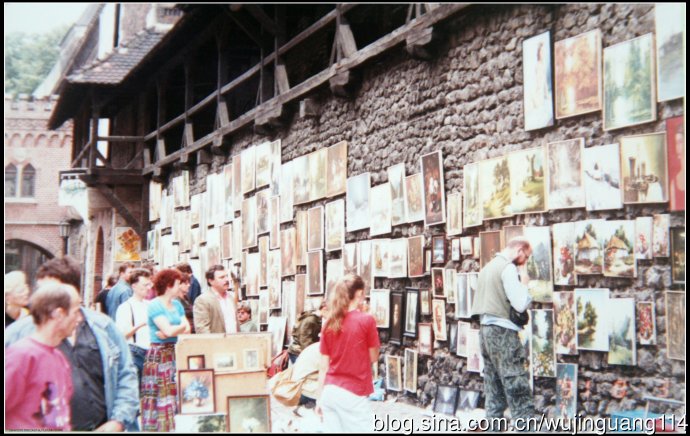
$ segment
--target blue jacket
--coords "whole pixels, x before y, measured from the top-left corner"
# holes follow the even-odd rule
[[[108,420],[115,420],[123,423],[126,431],[138,431],[139,429],[136,417],[139,409],[139,388],[137,375],[128,346],[123,335],[119,332],[114,322],[106,316],[90,309],[82,308],[84,319],[94,333],[101,355],[105,384],[105,397]],[[20,319],[9,326],[5,332],[5,348],[25,337],[29,336],[35,332],[36,328],[32,316],[27,316]]]
[[[109,291],[106,300],[106,306],[108,310],[108,314],[112,320],[115,320],[118,307],[133,295],[133,291],[130,285],[121,278],[116,285]]]
[[[189,291],[188,295],[189,297],[189,301],[190,301],[192,305],[196,299],[201,293],[201,287],[199,282],[193,274],[191,277],[191,282]]]

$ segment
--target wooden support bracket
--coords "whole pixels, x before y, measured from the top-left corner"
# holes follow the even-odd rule
[[[321,105],[313,98],[306,98],[300,101],[299,112],[299,118],[319,118],[321,111]]]
[[[117,212],[126,222],[129,226],[133,228],[140,237],[143,237],[141,224],[132,214],[122,201],[117,196],[113,190],[107,186],[100,184],[96,186],[98,190],[106,199]]]
[[[329,80],[330,89],[333,94],[338,97],[349,99],[353,97],[359,82],[359,74],[352,70],[347,69],[338,72],[331,78]]]
[[[414,30],[406,39],[406,50],[413,58],[423,60],[429,60],[434,58],[441,36],[439,32],[432,27],[423,28]]]

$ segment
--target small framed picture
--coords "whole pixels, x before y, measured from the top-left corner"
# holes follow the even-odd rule
[[[254,396],[229,396],[226,398],[227,410],[227,431],[231,433],[271,433],[270,400],[269,395],[256,395]]]
[[[455,262],[459,262],[461,259],[461,245],[460,238],[453,238],[451,241],[451,260]]]
[[[458,388],[455,386],[448,386],[438,385],[434,405],[434,412],[454,416],[457,403],[458,395]]]
[[[405,360],[404,371],[403,383],[405,391],[410,392],[414,394],[417,390],[417,382],[418,352],[415,350],[409,349],[405,349],[404,360]]]
[[[445,297],[444,290],[444,268],[432,268],[432,279],[433,297]]]
[[[386,373],[386,387],[388,390],[397,391],[399,392],[403,390],[402,379],[401,363],[402,359],[400,356],[385,355]]]
[[[205,356],[203,355],[191,355],[193,356],[188,356],[187,361],[187,369],[190,370],[194,370],[205,369]]]
[[[472,256],[473,254],[473,238],[470,236],[466,237],[461,237],[460,240],[461,251],[461,255],[468,256]]]
[[[200,370],[179,370],[179,392],[180,414],[188,414],[215,413],[215,394],[214,373],[213,369],[202,369]]]
[[[446,299],[434,298],[432,301],[432,309],[434,337],[439,341],[447,341],[446,309]]]
[[[424,251],[424,274],[426,275],[430,274],[431,270],[432,260],[432,250],[429,248],[425,248]]]
[[[430,289],[421,289],[420,292],[420,315],[431,315],[430,296]]]
[[[415,338],[417,337],[417,328],[419,305],[419,290],[412,288],[406,288],[405,295],[406,302],[405,303],[405,322],[403,335]]]
[[[402,345],[403,328],[404,304],[403,292],[394,290],[390,292],[391,301],[390,304],[390,326],[391,324],[389,341],[391,344]]]
[[[235,353],[218,353],[213,356],[214,365],[213,368],[218,372],[223,372],[232,371],[237,369],[237,361]]]
[[[460,390],[460,394],[458,408],[463,411],[476,409],[478,406],[480,396],[480,392],[478,391]]]
[[[259,369],[259,349],[248,349],[244,351],[244,370],[250,370]]]
[[[445,264],[446,260],[446,240],[445,235],[436,235],[432,237],[432,264]]]
[[[419,323],[418,326],[419,338],[418,336],[419,350],[419,354],[431,356],[433,355],[434,345],[432,323]]]

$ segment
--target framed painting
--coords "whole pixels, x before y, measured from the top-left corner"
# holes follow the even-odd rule
[[[392,220],[391,215],[391,190],[389,182],[375,186],[371,188],[371,194],[370,211],[371,215],[370,220],[370,235],[373,236],[382,235],[391,233],[391,224]]]
[[[411,223],[424,220],[423,189],[423,179],[421,173],[418,173],[405,177],[404,188],[404,199],[406,222]]]
[[[473,329],[469,329],[467,340],[467,371],[470,372],[480,373],[483,371],[484,363],[481,353],[479,334],[479,330]]]
[[[407,223],[405,212],[405,199],[404,192],[405,170],[405,163],[400,163],[388,168],[388,182],[390,186],[391,212],[391,225],[395,226]]]
[[[372,261],[372,252],[371,241],[367,240],[359,242],[358,252],[359,264],[359,274],[365,283],[364,295],[368,296],[374,280]]]
[[[670,214],[654,214],[652,218],[652,249],[653,257],[669,257],[670,253]]]
[[[114,261],[117,262],[141,261],[141,257],[140,253],[141,249],[141,239],[135,230],[130,227],[116,227],[113,244]]]
[[[234,219],[235,215],[235,210],[233,202],[234,198],[233,193],[233,185],[232,187],[233,179],[233,172],[232,162],[223,167],[222,177],[223,181],[224,217],[224,222],[230,222]]]
[[[558,363],[556,366],[556,405],[555,412],[556,418],[570,419],[571,417],[576,416],[577,410],[577,375],[578,365],[574,364],[564,364]]]
[[[656,96],[654,82],[653,54],[654,36],[651,32],[639,37],[607,47],[603,50],[604,68],[604,95],[603,122],[605,131],[613,130],[649,122],[656,120]]]
[[[280,248],[280,196],[274,196],[269,198],[269,212],[270,220],[269,218],[270,238],[270,248],[273,249]]]
[[[297,157],[293,161],[293,204],[297,205],[309,202],[309,166],[308,157],[305,155]]]
[[[591,211],[615,209],[619,209],[623,207],[621,186],[620,153],[618,144],[609,144],[607,145],[591,147],[583,149],[583,170],[586,204],[586,210]]]
[[[637,338],[637,342],[641,345],[656,345],[656,329],[655,308],[655,304],[653,301],[649,302],[636,302],[636,316]]]
[[[686,9],[685,4],[655,4],[656,65],[657,69],[657,100],[660,102],[685,97],[685,63],[681,61],[685,58],[685,25]]]
[[[341,141],[334,145],[328,147],[327,156],[327,164],[326,193],[329,198],[346,193],[347,171],[347,151],[348,145],[346,141]]]
[[[198,226],[200,223],[200,215],[199,217],[201,206],[201,194],[196,194],[191,196],[190,201],[190,222],[191,226]]]
[[[635,315],[635,298],[617,298],[609,300],[611,310],[607,311],[607,317],[610,323],[609,330],[609,342],[608,365],[618,365],[635,366],[637,362]]]
[[[431,272],[432,264],[431,259],[432,261],[432,252],[431,248],[425,248],[424,251],[424,274],[428,276]]]
[[[438,385],[437,388],[433,408],[434,412],[447,415],[454,416],[457,404],[458,394],[458,386],[442,385]]]
[[[479,232],[479,238],[481,247],[479,251],[480,255],[480,268],[482,268],[493,259],[494,255],[500,251],[501,241],[501,231],[489,231],[487,232]]]
[[[221,226],[221,259],[232,259],[232,223]]]
[[[684,117],[680,117],[674,117],[666,120],[666,135],[667,141],[669,190],[670,206],[671,211],[685,211],[685,150],[684,127]]]
[[[242,249],[245,249],[257,246],[257,206],[256,197],[252,196],[242,201],[242,245]]]
[[[454,268],[444,268],[444,294],[449,304],[456,304],[456,279],[457,273]]]
[[[510,175],[511,199],[511,210],[513,214],[522,214],[527,213],[542,212],[546,210],[545,167],[545,162],[544,147],[538,147],[532,149],[513,152],[508,155],[508,160]]]
[[[635,220],[635,256],[636,260],[652,260],[652,246],[653,224],[653,217],[637,217]]]
[[[685,272],[686,268],[685,255],[685,227],[670,228],[671,242],[671,259],[672,279],[674,284],[685,284]]]
[[[448,200],[447,215],[447,235],[457,235],[461,234],[463,229],[462,222],[462,195],[459,193],[453,193],[448,195],[447,202]]]
[[[631,220],[607,220],[603,226],[604,232],[602,236],[604,240],[604,276],[613,277],[624,277],[631,278],[637,276],[637,265],[634,253],[635,221]]]
[[[370,224],[369,221],[370,213],[369,215],[370,179],[370,173],[367,172],[347,179],[346,208],[347,219],[346,222],[348,232],[352,232],[363,229],[369,228]]]
[[[433,296],[436,297],[445,297],[444,290],[445,292],[444,279],[444,268],[432,268],[431,271],[432,280]]]
[[[279,204],[280,204],[280,223],[291,223],[294,218],[294,192],[293,169],[293,161],[289,161],[281,164]]]
[[[408,250],[407,243],[407,238],[391,239],[389,245],[389,268],[390,266],[389,278],[407,278],[407,254]]]
[[[310,201],[315,201],[326,197],[326,169],[328,157],[328,149],[323,148],[308,154],[309,176],[309,197]]]
[[[539,302],[548,303],[552,302],[553,292],[553,281],[551,251],[551,242],[550,227],[546,226],[542,227],[525,227],[524,237],[529,241],[532,249],[532,254],[527,262],[526,267],[529,278],[528,288],[531,295],[535,302]]]
[[[524,235],[524,225],[506,225],[508,226],[503,226],[502,230],[501,239],[501,250],[506,246],[509,241],[516,237],[520,237]]]
[[[627,204],[636,204],[659,203],[668,201],[668,182],[666,136],[664,132],[650,134],[631,136],[621,138],[621,162],[623,186],[623,202]]]
[[[343,248],[342,257],[343,261],[344,275],[352,274],[359,275],[359,268],[358,251],[359,245],[355,241],[354,243],[348,243],[344,244]]]
[[[601,31],[596,29],[556,42],[554,47],[555,103],[557,120],[600,110],[602,105],[601,74],[602,52]]]
[[[461,389],[459,393],[459,398],[458,409],[465,411],[473,410],[477,408],[479,403],[480,393],[479,391],[475,391],[465,390]]]
[[[306,265],[307,261],[307,257],[308,229],[307,211],[297,211],[295,218],[295,265]]]
[[[259,312],[258,321],[260,325],[268,325],[268,319],[270,311],[269,293],[268,289],[259,289]]]
[[[423,184],[424,223],[425,227],[445,223],[446,213],[445,208],[446,204],[445,199],[445,189],[443,169],[443,163],[441,151],[437,151],[422,156],[421,161]]]
[[[238,368],[237,358],[236,353],[227,353],[217,353],[213,355],[213,368],[216,373],[232,371]]]
[[[231,433],[271,433],[271,418],[270,395],[257,395],[255,396],[228,396],[226,401],[227,403],[227,431]]]
[[[554,340],[556,347],[556,354],[568,354],[573,355],[577,354],[577,344],[575,340],[575,292],[553,292],[554,328]]]
[[[471,325],[469,322],[457,321],[457,336],[456,355],[463,357],[467,357],[468,355],[467,341]]]
[[[308,252],[307,257],[308,257],[307,268],[307,295],[321,295],[324,293],[323,282],[323,250],[316,250],[318,251]]]
[[[189,206],[189,171],[182,171],[180,176],[173,178],[173,189],[174,207],[176,208]]]
[[[270,216],[269,211],[270,193],[270,189],[265,189],[255,194],[256,204],[256,215],[257,219],[256,224],[256,229],[257,235],[269,233],[271,229],[270,226]],[[248,223],[245,220],[245,225]]]
[[[246,270],[246,279],[245,283],[247,296],[257,296],[261,282],[261,253],[255,252],[246,254],[246,261],[244,265]]]
[[[665,291],[665,301],[667,310],[666,323],[666,333],[667,355],[669,359],[680,360],[685,361],[686,327],[686,300],[684,291]]]
[[[603,241],[600,241],[598,233],[606,221],[600,219],[598,220],[591,220],[577,221],[575,224],[576,228],[575,253],[575,273],[578,275],[593,275],[602,274],[603,268]]]
[[[536,377],[556,377],[556,372],[555,368],[556,362],[556,357],[553,333],[553,310],[548,309],[544,310],[531,310],[532,328],[532,342],[531,347],[532,349],[531,362],[533,362],[533,375]]]
[[[547,143],[548,181],[548,209],[558,209],[579,208],[585,206],[585,195],[583,183],[582,164],[582,153],[584,149],[584,138]]]
[[[151,222],[156,221],[160,219],[161,206],[162,192],[162,184],[150,180],[149,185],[149,221]]]
[[[377,328],[381,328],[388,329],[390,325],[390,290],[386,289],[372,289],[370,293],[369,306],[370,304],[370,313],[376,321]]]
[[[609,352],[609,340],[608,333],[609,329],[607,313],[609,312],[609,289],[575,289],[575,300],[577,329],[576,327],[578,350],[584,350]]]
[[[408,277],[424,277],[424,235],[420,235],[418,236],[413,236],[407,239],[407,265]]]
[[[220,413],[216,414],[175,415],[175,431],[185,434],[200,433],[224,433],[226,430],[226,422],[227,418],[225,413]]]
[[[278,139],[270,143],[270,155],[269,159],[270,175],[270,187],[272,196],[279,196],[281,191],[282,165],[282,141]]]
[[[449,353],[452,354],[456,354],[457,350],[457,338],[458,328],[457,323],[453,322],[450,322],[448,326],[449,328]]]
[[[345,203],[343,199],[340,199],[327,203],[325,207],[325,231],[326,235],[325,242],[327,252],[337,251],[342,250],[345,239]]]
[[[295,285],[297,297],[297,302],[296,307],[297,313],[301,313],[305,311],[305,306],[306,284],[306,274],[295,274]]]
[[[455,319],[465,318],[469,318],[470,314],[470,309],[468,299],[468,277],[467,273],[456,273],[455,284],[456,288],[455,292],[456,296],[455,313]]]
[[[526,131],[539,129],[553,125],[554,121],[553,102],[552,63],[551,31],[547,31],[523,40],[523,75],[524,81],[523,85],[524,99],[524,126]]]
[[[372,245],[372,265],[374,277],[388,277],[390,271],[389,267],[388,254],[389,239],[375,239],[371,241]]]
[[[296,271],[295,256],[295,228],[288,228],[280,231],[281,239],[280,249],[281,257],[281,276],[284,277],[295,275]]]
[[[270,250],[268,254],[268,279],[269,303],[271,309],[281,309],[282,297],[282,284],[280,267],[281,269],[281,255],[280,250]]]
[[[464,166],[463,171],[463,193],[462,197],[463,201],[463,227],[466,228],[481,225],[483,218],[483,213],[482,203],[480,195],[479,178],[479,163],[472,163]]]
[[[193,370],[206,369],[205,362],[205,356],[203,355],[191,355],[187,357],[187,369],[189,370]]]
[[[241,191],[243,195],[254,190],[256,186],[255,181],[255,145],[242,150],[240,155],[241,167]]]
[[[432,313],[433,321],[434,337],[439,341],[447,341],[446,307],[446,299],[438,298],[433,298],[432,301]]]
[[[232,160],[233,174],[233,206],[235,212],[241,211],[241,204],[243,199],[242,182],[242,175],[241,154],[233,156]]]
[[[180,414],[190,414],[211,413],[215,413],[215,394],[214,373],[213,369],[201,369],[197,370],[181,370],[178,372],[179,378],[179,394]]]
[[[401,363],[402,359],[400,356],[385,355],[386,375],[386,389],[399,392],[403,391],[402,374],[402,367]]]
[[[411,393],[416,394],[417,390],[418,359],[418,352],[415,350],[407,348],[404,354],[404,378],[403,380],[404,390]]]
[[[269,185],[271,179],[271,175],[270,171],[271,167],[271,142],[267,141],[255,146],[255,183],[257,189]]]
[[[419,290],[414,288],[406,288],[405,293],[405,319],[403,335],[416,338],[418,333],[417,330],[419,303]]]
[[[431,298],[431,293],[429,289],[420,289],[420,315],[424,316],[431,315],[431,304],[430,306]]]
[[[307,250],[310,251],[324,249],[324,210],[323,206],[318,206],[308,210],[307,214],[308,228],[308,241]]]
[[[461,255],[466,256],[473,256],[473,238],[470,236],[466,237],[461,237],[460,239],[460,243]]]
[[[391,324],[389,340],[390,344],[400,345],[402,344],[402,340],[404,328],[404,321],[405,309],[404,305],[405,301],[403,291],[399,290],[394,290],[390,292],[390,316]]]
[[[460,238],[452,238],[451,241],[451,261],[456,262],[460,262],[461,258],[461,255]]]
[[[510,171],[507,156],[486,160],[479,162],[478,177],[483,220],[487,220],[507,217],[512,216]]]
[[[418,326],[419,337],[418,340],[419,354],[424,355],[433,356],[434,346],[433,331],[431,323],[419,323]]]
[[[576,228],[575,223],[569,222],[564,223],[557,223],[552,226],[553,240],[553,266],[554,284],[561,286],[573,286],[577,284],[577,279],[575,271]]]
[[[444,233],[440,235],[432,235],[432,264],[445,264],[446,262],[447,241]]]

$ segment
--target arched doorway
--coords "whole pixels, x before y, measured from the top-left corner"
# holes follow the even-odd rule
[[[27,241],[15,239],[5,241],[5,273],[17,270],[25,272],[31,289],[35,289],[35,282],[36,272],[40,265],[54,257],[51,253],[39,246]]]
[[[102,288],[104,274],[104,236],[103,229],[99,227],[96,244],[94,272],[93,295],[92,302],[96,302],[96,297]]]

